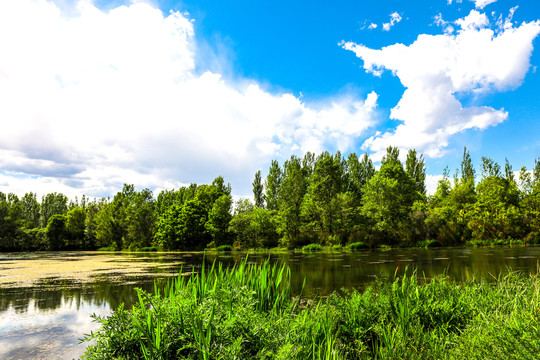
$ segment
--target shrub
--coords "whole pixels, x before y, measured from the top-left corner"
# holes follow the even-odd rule
[[[420,247],[422,247],[429,248],[438,247],[442,246],[437,240],[429,239],[431,240],[420,241],[416,244]]]
[[[322,250],[322,246],[319,244],[308,244],[310,245],[306,245],[301,249],[304,251],[318,251]]]
[[[142,252],[155,252],[159,250],[158,247],[152,246],[150,247],[144,247],[139,250]]]
[[[216,248],[217,251],[224,251],[222,252],[228,251],[232,251],[233,249],[231,245],[221,245]]]
[[[98,251],[116,251],[116,248],[112,246],[108,247],[102,247],[97,250]]]
[[[356,243],[349,244],[348,247],[349,249],[354,250],[364,249],[368,247],[367,246],[364,242],[354,242]]]

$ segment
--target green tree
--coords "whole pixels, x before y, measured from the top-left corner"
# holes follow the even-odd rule
[[[252,184],[253,188],[253,192],[255,204],[256,207],[260,207],[260,208],[264,207],[264,190],[262,182],[261,174],[260,170],[255,173],[255,177],[253,182]]]
[[[66,215],[66,243],[65,245],[67,249],[79,249],[83,247],[84,242],[85,222],[86,218],[86,214],[85,210],[80,207],[73,207]]]
[[[472,182],[474,187],[475,172],[470,155],[465,146],[464,150],[463,157],[461,164],[461,168],[462,182],[464,183],[468,182]]]
[[[232,218],[231,211],[232,203],[232,199],[230,195],[224,194],[216,200],[213,205],[211,210],[208,215],[208,221],[206,224],[206,229],[211,236],[216,246],[223,245],[230,245],[232,242],[232,238],[229,229],[230,222]]]
[[[406,166],[406,172],[415,183],[416,191],[423,195],[427,194],[426,193],[425,180],[426,176],[425,161],[423,155],[417,156],[416,150],[412,149],[407,153]]]
[[[360,161],[355,153],[351,153],[347,159],[347,191],[349,191],[359,206],[362,198],[362,188],[366,183],[375,173],[375,169],[371,160],[365,153]]]
[[[50,193],[42,197],[41,208],[40,221],[42,229],[48,227],[48,221],[51,216],[58,214],[63,215],[67,213],[68,209],[67,202],[69,201],[65,195],[56,192],[54,193]]]
[[[211,239],[206,229],[207,215],[208,214],[200,200],[187,200],[183,205],[175,204],[158,220],[157,231],[155,237],[157,243],[163,248],[173,250],[179,249],[186,250],[204,249]]]
[[[404,227],[409,218],[414,201],[419,199],[420,195],[416,190],[416,185],[409,175],[405,171],[402,164],[399,160],[399,150],[393,147],[389,147],[386,154],[383,158],[380,170],[369,180],[363,188],[363,200],[362,213],[373,225],[377,233],[375,234],[381,241],[385,241],[393,243],[404,238]]]
[[[133,193],[128,204],[126,204],[126,210],[127,236],[129,244],[133,248],[142,248],[150,245],[154,236],[156,219],[155,216],[155,212],[154,201],[152,193],[149,189],[143,189],[142,191]]]
[[[278,161],[272,160],[268,175],[265,182],[265,195],[266,207],[270,210],[277,210],[278,206],[278,195],[282,180],[282,173]]]
[[[305,168],[302,165],[302,160],[294,155],[284,163],[283,179],[279,191],[279,201],[278,205],[281,222],[282,231],[289,239],[293,243],[297,242],[300,234],[301,218],[301,207],[304,196],[307,190],[307,181]]]
[[[315,218],[321,219],[319,225],[321,232],[327,235],[333,235],[338,227],[336,221],[339,210],[339,203],[338,196],[341,192],[344,178],[344,163],[339,152],[334,157],[327,152],[323,152],[317,159],[311,179],[308,191],[316,207],[316,210],[321,214]]]
[[[24,219],[26,222],[26,228],[30,229],[33,228],[39,227],[40,215],[40,205],[38,201],[37,202],[37,197],[35,193],[30,192],[24,195],[21,200],[21,207],[23,214]]]
[[[252,214],[255,208],[253,204],[247,199],[239,199],[236,203],[234,214],[230,222],[230,231],[234,234],[236,241],[235,246],[243,248],[256,248],[256,240],[251,232]]]
[[[55,214],[49,218],[46,229],[46,233],[48,244],[49,250],[61,250],[65,248],[66,244],[66,240],[68,235],[66,226],[67,220],[65,215]]]

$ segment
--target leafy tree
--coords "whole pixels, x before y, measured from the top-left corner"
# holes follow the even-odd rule
[[[229,245],[232,243],[232,238],[229,229],[230,222],[232,218],[231,211],[232,203],[232,199],[230,195],[224,194],[219,198],[217,199],[208,215],[208,221],[205,226],[207,231],[212,237],[214,242],[217,246],[226,244]]]
[[[25,245],[23,244],[24,236],[24,230],[23,232],[24,221],[20,203],[16,195],[12,194],[4,195],[6,194],[0,192],[0,251],[10,251],[17,250]]]
[[[393,147],[389,147],[386,154],[383,158],[381,168],[366,184],[362,190],[364,194],[363,199],[362,214],[368,218],[373,224],[377,232],[377,236],[383,241],[396,242],[402,235],[403,228],[411,212],[411,208],[415,200],[419,199],[420,195],[416,190],[416,185],[410,177],[405,171],[399,159],[399,150]]]
[[[470,155],[465,146],[463,155],[463,159],[461,163],[461,168],[462,182],[464,183],[468,182],[472,182],[474,187],[475,172]]]
[[[327,152],[323,152],[317,159],[311,179],[308,191],[316,206],[316,210],[321,214],[317,217],[320,221],[319,226],[321,230],[328,235],[332,235],[336,229],[336,216],[339,202],[336,198],[340,192],[341,194],[344,176],[344,164],[339,153],[333,156]]]
[[[63,215],[67,213],[68,209],[67,205],[68,199],[64,194],[56,193],[50,193],[42,197],[41,208],[41,215],[40,219],[41,227],[44,228],[48,226],[48,221],[51,216],[58,214]]]
[[[423,195],[427,194],[426,193],[425,180],[426,176],[425,161],[423,155],[417,156],[416,150],[412,149],[407,153],[406,166],[406,172],[415,183],[415,187],[416,191]]]
[[[293,155],[289,160],[284,163],[283,179],[279,191],[279,212],[281,215],[283,233],[294,243],[298,240],[301,224],[301,207],[304,196],[307,190],[307,183],[306,172],[301,159]]]
[[[265,195],[266,207],[270,210],[277,210],[278,206],[278,195],[282,180],[282,173],[278,161],[272,160],[268,175],[265,182],[265,188],[266,190]]]
[[[507,181],[511,182],[515,182],[515,178],[514,174],[512,170],[512,167],[507,158],[505,158],[505,177]]]
[[[252,182],[253,188],[253,192],[254,196],[255,206],[260,208],[264,207],[264,190],[261,177],[261,173],[260,170],[255,173],[255,177],[253,183]]]
[[[352,195],[359,205],[361,201],[362,195],[362,188],[366,183],[375,173],[375,169],[372,162],[369,158],[367,154],[363,154],[361,162],[355,153],[351,153],[347,159],[347,189]]]
[[[230,223],[230,231],[236,236],[236,246],[243,248],[272,247],[278,244],[278,238],[276,220],[274,216],[274,211],[262,208],[257,208],[247,199],[241,199],[236,204],[234,215]]]
[[[71,249],[79,249],[83,246],[84,238],[85,226],[86,214],[85,210],[80,207],[73,207],[66,215],[66,248]]]
[[[30,229],[33,228],[39,227],[40,215],[40,205],[38,201],[35,193],[30,192],[25,194],[22,198],[20,203],[23,215],[23,217],[26,222],[26,228]]]
[[[46,233],[47,237],[49,250],[61,250],[65,248],[66,244],[66,239],[68,235],[66,226],[67,220],[65,215],[55,214],[49,218],[46,229]]]
[[[230,223],[230,231],[235,235],[236,241],[235,246],[245,248],[252,248],[256,247],[256,240],[251,232],[252,213],[256,207],[247,199],[239,199],[236,204],[234,214]]]
[[[184,205],[174,204],[159,220],[157,225],[156,240],[159,245],[164,248],[173,250],[174,249],[189,250],[205,248],[211,238],[206,229],[205,225],[207,221],[207,213],[201,201],[197,200],[187,200]]]
[[[84,247],[88,249],[92,249],[96,246],[97,232],[97,220],[96,222],[97,215],[104,203],[103,199],[99,202],[93,202],[86,204],[85,228],[84,231]]]
[[[152,193],[149,189],[143,189],[142,191],[133,193],[126,208],[127,236],[130,248],[141,248],[150,245],[155,231],[155,224],[156,220],[155,215],[154,201]]]

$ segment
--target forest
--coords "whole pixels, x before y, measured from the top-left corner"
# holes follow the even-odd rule
[[[400,160],[398,147],[389,147],[377,171],[367,153],[360,157],[353,153],[345,157],[339,152],[332,154],[324,152],[317,156],[308,152],[302,158],[293,155],[281,165],[273,159],[264,180],[259,170],[253,179],[253,200],[241,199],[233,203],[230,185],[219,175],[211,184],[197,185],[162,191],[156,196],[148,189],[137,190],[127,183],[112,199],[69,199],[61,193],[48,193],[39,202],[36,193],[29,192],[20,198],[12,193],[0,193],[0,251],[77,250],[142,250],[150,248],[164,250],[199,250],[227,245],[241,249],[266,248],[297,248],[310,244],[339,247],[356,244],[368,247],[395,246],[456,246],[507,243],[530,244],[540,243],[540,160],[536,158],[534,169],[528,170],[524,167],[515,173],[507,159],[503,168],[489,157],[482,157],[478,176],[469,153],[465,147],[461,164],[452,177],[447,166],[434,194],[426,195],[426,172],[424,156],[410,149],[403,164]]]

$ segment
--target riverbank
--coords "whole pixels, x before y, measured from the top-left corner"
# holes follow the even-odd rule
[[[95,340],[83,358],[94,359],[112,356],[130,358],[250,358],[286,359],[436,358],[441,359],[464,358],[535,358],[540,351],[540,296],[538,273],[533,276],[523,276],[513,272],[492,283],[482,281],[457,283],[440,276],[425,284],[420,284],[416,275],[397,278],[392,281],[380,281],[362,292],[354,291],[339,295],[334,294],[322,300],[291,296],[289,267],[268,263],[251,265],[244,262],[235,267],[227,269],[217,266],[186,279],[180,277],[162,292],[155,295],[140,292],[138,305],[130,311],[120,308],[110,317],[97,319],[103,327],[87,339]]]

